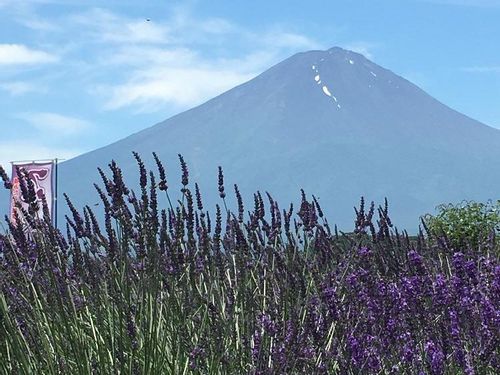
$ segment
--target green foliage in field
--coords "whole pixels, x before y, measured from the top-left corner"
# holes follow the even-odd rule
[[[467,201],[455,205],[451,204],[443,204],[437,207],[438,214],[434,215],[427,214],[423,219],[430,232],[436,235],[445,235],[453,246],[457,248],[466,245],[476,248],[482,244],[491,234],[500,232],[500,199],[495,204],[490,201],[486,203]]]

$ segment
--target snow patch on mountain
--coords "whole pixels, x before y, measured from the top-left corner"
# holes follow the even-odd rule
[[[322,88],[323,91],[327,96],[332,97],[332,95],[329,90],[327,86],[324,85]]]
[[[338,104],[338,100],[336,96],[332,94],[330,90],[327,85],[323,84],[323,86],[322,83],[321,76],[320,76],[318,68],[316,64],[313,64],[311,67],[314,72],[316,73],[314,77],[314,80],[318,85],[322,85],[322,89],[323,93],[328,96],[332,98],[337,105],[337,108],[339,109],[342,107]]]

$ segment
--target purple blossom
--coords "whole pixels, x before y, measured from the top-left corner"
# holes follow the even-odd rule
[[[259,318],[259,321],[260,325],[268,335],[273,336],[278,332],[278,326],[271,318],[268,314],[261,314]]]
[[[362,258],[367,258],[371,256],[372,254],[372,250],[365,246],[362,246],[358,251],[359,256]]]
[[[97,316],[93,324],[114,346],[110,351],[127,373],[140,373],[144,353],[152,342],[148,334],[151,322],[163,322],[153,328],[169,327],[154,333],[154,338],[187,372],[208,373],[217,365],[224,371],[258,374],[381,373],[441,374],[456,371],[472,374],[495,371],[499,365],[498,353],[500,269],[494,243],[479,249],[458,248],[451,250],[445,241],[421,236],[412,239],[392,231],[386,208],[381,206],[378,235],[372,225],[373,203],[367,215],[362,205],[358,213],[356,234],[344,236],[331,234],[315,197],[309,203],[303,191],[298,219],[292,220],[292,210],[280,210],[277,202],[268,194],[269,207],[265,207],[260,192],[254,195],[254,210],[244,222],[243,200],[236,185],[235,211],[225,206],[225,221],[218,204],[212,233],[209,212],[204,210],[198,185],[193,194],[188,188],[187,166],[181,156],[182,196],[175,207],[157,196],[157,189],[166,183],[165,170],[154,153],[159,173],[159,183],[138,156],[140,197],[126,187],[116,162],[110,162],[111,178],[100,172],[106,190],[97,190],[103,202],[105,230],[101,231],[98,217],[87,206],[81,214],[75,206],[70,207],[67,238],[45,222],[22,219],[23,213],[18,214],[19,224],[8,222],[9,235],[0,234],[0,293],[2,297],[1,313],[11,315],[12,326],[4,325],[9,337],[27,344],[36,358],[45,358],[46,352],[35,323],[40,313],[56,323],[61,317]],[[71,350],[66,350],[64,359],[53,363],[66,373],[78,372]],[[85,339],[93,340],[88,324],[81,324],[78,333]],[[107,372],[97,358],[88,358],[95,372]],[[222,167],[219,171],[219,195],[225,197]],[[108,311],[119,318],[113,327],[106,315]],[[40,306],[33,294],[34,289],[44,302]],[[159,365],[157,372],[173,371]],[[0,347],[11,344],[0,338]],[[373,238],[366,233],[368,227]]]
[[[205,359],[206,353],[205,349],[200,346],[195,346],[191,351],[189,354],[189,366],[191,370],[195,370],[199,367],[201,360]]]
[[[257,330],[255,330],[255,331],[252,338],[253,343],[251,353],[252,351],[252,357],[254,362],[257,362],[259,358],[261,347],[261,333]]]
[[[435,375],[439,375],[444,373],[444,360],[445,358],[441,348],[432,341],[425,342],[424,349],[426,354],[427,360],[430,366],[431,374]]]

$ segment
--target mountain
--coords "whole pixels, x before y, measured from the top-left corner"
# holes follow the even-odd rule
[[[459,202],[465,199],[483,200],[499,198],[500,191],[500,131],[478,122],[447,107],[410,82],[354,52],[335,47],[326,51],[311,51],[297,54],[274,66],[255,78],[220,95],[199,106],[110,145],[67,161],[60,166],[61,190],[66,191],[78,206],[99,202],[91,184],[100,180],[95,167],[105,167],[112,158],[122,167],[128,180],[137,183],[137,166],[130,152],[137,151],[142,155],[150,168],[154,169],[151,152],[156,151],[165,164],[170,187],[179,193],[180,175],[177,153],[182,154],[188,164],[191,181],[199,183],[207,207],[211,210],[219,200],[217,192],[217,165],[223,166],[229,205],[236,207],[235,199],[229,192],[237,182],[249,209],[253,204],[252,193],[257,190],[269,192],[285,208],[292,202],[299,202],[301,187],[318,198],[330,222],[345,230],[352,230],[354,219],[353,206],[357,206],[361,195],[380,204],[388,197],[391,216],[396,226],[416,232],[421,214],[434,211],[436,205],[447,202]]]

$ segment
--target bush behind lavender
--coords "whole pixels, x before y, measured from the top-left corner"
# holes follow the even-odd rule
[[[500,233],[500,199],[495,203],[489,201],[485,203],[470,201],[464,201],[459,204],[444,204],[437,207],[438,212],[437,215],[425,215],[424,218],[426,224],[431,231],[448,238],[452,245],[456,247],[476,247],[488,237],[493,232]]]
[[[33,216],[38,206],[28,179],[22,179],[23,200],[30,202],[30,209],[19,213],[0,240],[0,369],[1,373],[150,374],[383,374],[493,374],[499,372],[500,288],[499,248],[494,232],[474,245],[457,248],[448,238],[423,229],[415,239],[397,231],[389,218],[387,203],[376,209],[373,203],[367,208],[363,199],[357,209],[353,234],[345,234],[331,228],[314,196],[309,200],[303,191],[299,210],[291,206],[284,209],[268,194],[255,193],[252,208],[245,207],[237,186],[233,186],[237,209],[230,211],[222,168],[219,168],[218,187],[221,203],[212,214],[205,209],[198,186],[190,189],[188,168],[181,155],[182,185],[180,197],[175,203],[163,166],[156,156],[157,172],[148,171],[137,153],[141,191],[129,191],[123,180],[120,168],[111,161],[109,175],[100,169],[102,187],[95,185],[104,207],[104,228],[90,207],[78,211],[66,196],[73,217],[67,217],[66,234],[52,227],[46,206],[43,220]],[[168,209],[159,209],[159,198],[168,201]]]

